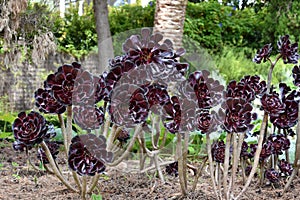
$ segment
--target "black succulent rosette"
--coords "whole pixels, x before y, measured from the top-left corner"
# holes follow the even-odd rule
[[[212,154],[213,160],[219,163],[224,163],[225,157],[225,149],[226,145],[225,145],[224,141],[220,140],[221,141],[217,141],[213,143],[212,148]]]
[[[74,86],[72,94],[72,104],[75,105],[81,105],[92,104],[96,103],[100,101],[104,98],[106,88],[105,86],[107,85],[101,85],[101,83],[104,84],[104,82],[98,77],[93,75],[89,72],[85,70],[80,73],[78,73],[74,81]]]
[[[98,107],[94,105],[91,105],[87,104],[89,105],[74,106],[73,109],[73,113],[74,122],[80,127],[85,130],[91,130],[98,129],[100,126],[104,121],[104,113],[102,107]]]
[[[290,147],[290,140],[283,134],[273,134],[268,137],[268,141],[272,144],[272,153],[274,154],[281,155],[283,152],[284,151],[289,149]]]
[[[114,64],[111,64],[111,69],[103,76],[105,81],[106,87],[105,87],[108,93],[109,95],[113,89],[122,76],[130,71],[136,67],[136,66],[133,62],[129,61],[119,62],[114,62],[110,61]],[[140,77],[133,77],[136,78],[142,78]],[[125,82],[124,80],[123,82]]]
[[[197,109],[196,114],[195,124],[197,129],[198,130],[205,134],[208,133],[214,132],[218,127],[218,125],[221,125],[216,116],[218,114],[216,113],[207,109]]]
[[[253,62],[258,63],[256,64],[260,64],[262,62],[260,61],[266,62],[268,58],[269,58],[272,51],[272,45],[270,44],[266,44],[264,47],[258,50],[257,51],[255,57],[253,58]]]
[[[258,75],[250,76],[251,75],[246,75],[240,80],[239,84],[244,85],[249,85],[252,90],[254,90],[254,94],[258,96],[260,96],[265,93],[267,88],[266,85],[266,81],[262,80],[261,79]]]
[[[266,90],[266,82],[264,81],[260,81],[260,77],[256,75],[254,76],[250,76],[248,75],[239,81],[241,82],[232,81],[228,84],[227,89],[226,95],[227,97],[238,98],[242,98],[249,102],[251,102],[258,96],[262,95]]]
[[[44,87],[45,89],[50,91],[52,96],[60,103],[66,106],[71,105],[72,105],[72,98],[74,90],[74,86],[77,75],[81,73],[81,65],[75,62],[70,65],[65,64],[65,65],[59,67],[56,73],[52,74],[49,75],[44,83]]]
[[[172,96],[169,102],[168,102],[164,105],[163,114],[163,123],[169,132],[174,134],[180,130],[181,120],[182,120],[181,115],[181,108],[179,100],[180,99],[176,96]]]
[[[70,147],[69,152],[68,163],[70,168],[75,171],[82,176],[84,175],[93,176],[97,173],[102,173],[105,169],[105,163],[108,163],[112,161],[113,155],[111,152],[106,152],[106,139],[102,136],[97,137],[96,135],[92,134],[85,134],[83,135],[78,135],[72,138]]]
[[[34,95],[35,99],[35,105],[38,107],[39,111],[48,114],[61,114],[65,112],[66,110],[66,106],[59,103],[56,99],[52,97],[49,90],[44,90],[46,89],[39,88],[39,89],[35,91]]]
[[[33,111],[31,111],[31,112],[27,114],[24,112],[20,112],[17,117],[13,123],[12,128],[14,135],[14,137],[18,142],[23,144],[27,146],[33,146],[33,145],[41,143],[45,137],[49,137],[48,136],[47,134],[48,130],[47,122],[44,117],[37,112]]]
[[[127,129],[123,129],[119,132],[118,132],[117,136],[117,140],[121,143],[126,143],[130,138],[130,134],[128,130]]]
[[[223,98],[223,94],[224,88],[219,82],[220,81],[214,80],[215,79],[209,77],[209,72],[205,70],[201,71],[197,71],[189,75],[188,81],[190,85],[194,90],[196,97],[198,101],[198,107],[201,109],[208,109],[213,107],[214,106],[219,104]]]
[[[160,114],[161,112],[162,107],[168,102],[170,101],[170,98],[166,87],[162,85],[158,84],[149,84],[141,86],[144,90],[144,94],[147,99],[149,105],[149,109],[154,113],[156,114]]]
[[[185,53],[185,49],[181,48],[176,51],[173,50],[173,45],[171,41],[167,39],[162,42],[164,36],[160,33],[151,34],[151,30],[148,28],[141,28],[141,35],[133,35],[124,42],[123,46],[123,50],[125,53],[127,60],[131,60],[138,66],[145,64],[146,65],[152,63],[171,65],[176,66],[178,63],[177,59]],[[179,66],[178,71],[182,70]]]
[[[279,52],[281,55],[284,63],[286,64],[290,63],[293,64],[297,64],[298,62],[299,57],[298,50],[298,43],[294,43],[292,44],[289,38],[289,35],[284,35],[286,36],[281,36],[278,41],[277,44]]]
[[[109,92],[110,92],[106,82],[107,72],[103,72],[99,77],[94,76],[94,79],[98,79],[98,82],[96,84],[95,99],[95,103],[97,103],[101,101],[101,100],[108,101],[109,101]]]
[[[185,50],[182,48],[178,49],[177,51],[173,50],[173,45],[171,41],[167,39],[162,42],[163,38],[162,34],[158,33],[151,34],[151,30],[148,28],[143,28],[141,31],[141,35],[133,35],[124,42],[123,46],[123,50],[125,54],[122,58],[118,57],[116,64],[122,62],[121,59],[128,60],[132,61],[136,66],[140,70],[147,74],[147,79],[151,81],[154,80],[159,83],[163,84],[167,84],[173,81],[178,81],[178,79],[182,79],[189,66],[187,63],[180,63],[177,59],[185,53]]]
[[[283,104],[283,103],[277,92],[274,91],[269,94],[266,93],[262,96],[261,101],[261,105],[263,110],[268,113],[274,115],[272,116],[277,116],[281,113],[284,113],[285,109],[285,104]]]
[[[297,123],[298,119],[298,105],[299,93],[294,90],[292,92],[291,90],[286,84],[281,83],[279,86],[281,92],[280,96],[280,100],[284,106],[284,109],[279,112],[274,112],[270,113],[270,121],[278,128],[284,129],[288,129],[292,127]]]
[[[275,183],[279,182],[280,175],[279,172],[272,168],[271,169],[267,169],[265,172],[265,178],[267,178],[271,183]]]
[[[292,73],[294,80],[293,81],[294,85],[299,87],[300,85],[300,70],[299,66],[296,65],[296,67],[295,65],[292,71]]]
[[[166,166],[166,173],[173,176],[177,177],[178,175],[178,161],[174,162]]]
[[[225,130],[230,133],[236,132],[237,133],[244,132],[252,129],[255,125],[251,124],[252,120],[255,120],[257,116],[256,113],[251,113],[251,112],[253,108],[251,104],[244,99],[238,98],[227,98],[225,102],[222,105],[222,107],[225,111],[225,118],[222,126],[224,130]]]
[[[273,146],[272,142],[268,141],[264,143],[262,147],[262,149],[260,155],[260,161],[264,161],[265,160],[271,155],[272,155],[273,151]]]
[[[250,153],[248,152],[249,146],[247,142],[245,141],[243,141],[241,149],[240,157],[246,159],[250,157],[251,157]]]
[[[109,101],[108,111],[111,116],[111,120],[115,123],[120,126],[124,126],[128,128],[134,127],[136,124],[144,122],[148,116],[149,110],[149,104],[145,95],[144,89],[134,84],[123,83],[115,87],[111,95],[110,102]]]
[[[21,142],[17,140],[13,142],[12,146],[15,151],[23,152],[31,149],[32,147],[33,146],[28,146],[23,143],[21,143]]]
[[[271,142],[267,140],[267,141],[263,143],[262,148],[260,155],[259,161],[261,162],[265,161],[268,157],[272,155],[273,151],[273,149],[272,142]],[[257,149],[257,144],[250,144],[250,153],[248,154],[249,158],[253,158]]]
[[[282,173],[289,176],[291,175],[293,171],[293,167],[292,164],[291,164],[285,160],[283,159],[282,159],[278,162],[278,166],[281,172]]]
[[[56,159],[59,152],[59,147],[61,146],[57,143],[59,142],[53,141],[47,141],[46,144],[48,147],[51,154],[54,160],[55,159]],[[43,164],[49,164],[49,161],[44,150],[41,148],[39,148],[37,153],[37,157],[41,162],[42,160]]]

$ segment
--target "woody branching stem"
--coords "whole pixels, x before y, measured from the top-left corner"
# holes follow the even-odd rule
[[[142,129],[142,125],[140,124],[136,126],[135,131],[131,140],[126,149],[123,151],[121,156],[116,160],[115,160],[111,163],[106,163],[107,166],[115,166],[122,162],[129,154],[139,134],[141,133]]]
[[[78,192],[78,190],[77,190],[72,186],[70,184],[62,175],[58,168],[57,167],[54,160],[46,143],[43,141],[41,144],[42,147],[45,152],[46,155],[52,168],[54,173],[59,179],[66,187],[74,192]]]
[[[182,144],[182,135],[179,133],[177,133],[176,136],[177,136],[177,140],[176,151],[178,162],[178,170],[179,178],[181,189],[182,195],[185,196],[187,195],[187,190],[184,177],[184,171],[183,167],[184,163],[183,159]]]
[[[206,134],[207,147],[208,161],[209,159],[210,174],[211,178],[214,192],[216,197],[219,199],[220,199],[220,194],[219,196],[218,191],[216,185],[214,174],[215,169],[214,168],[214,164],[212,156],[212,150],[210,138],[209,134]]]
[[[237,199],[246,191],[250,184],[256,171],[259,161],[260,154],[262,149],[262,147],[265,131],[267,127],[268,117],[268,113],[264,112],[263,120],[261,125],[260,130],[259,138],[257,148],[255,153],[253,165],[251,171],[245,184],[241,192],[237,195]],[[268,59],[271,64],[268,75],[267,84],[267,94],[271,93],[270,92],[272,79],[272,73],[275,66],[278,61],[282,56],[280,54],[275,60],[273,63],[268,57]]]

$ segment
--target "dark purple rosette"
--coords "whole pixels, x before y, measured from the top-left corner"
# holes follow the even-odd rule
[[[74,88],[75,81],[78,74],[80,74],[82,70],[80,69],[81,65],[75,62],[70,65],[65,64],[65,65],[59,67],[57,72],[48,76],[46,81],[44,82],[44,86],[46,90],[50,90],[51,91],[51,95],[60,103],[67,106],[72,104],[72,99]]]
[[[284,105],[282,101],[280,98],[278,93],[274,91],[269,94],[265,93],[262,97],[261,100],[262,109],[266,112],[273,115],[273,116],[277,116],[281,113],[284,113],[285,107],[285,103]]]
[[[108,111],[111,116],[111,120],[115,123],[121,126],[123,125],[128,128],[134,127],[136,124],[144,122],[148,116],[149,110],[149,104],[143,88],[136,85],[137,84],[132,84],[124,83],[116,86],[112,92],[108,108]]]
[[[271,183],[275,183],[279,182],[280,175],[279,172],[272,168],[271,169],[267,169],[265,172],[265,176]]]
[[[82,176],[84,175],[93,176],[97,173],[102,173],[105,169],[105,163],[108,163],[112,161],[113,155],[111,152],[106,152],[106,139],[102,136],[98,137],[93,134],[86,134],[82,135],[78,135],[72,138],[70,147],[69,152],[68,163],[70,168],[75,171]]]
[[[55,141],[48,141],[46,142],[45,142],[48,147],[49,150],[54,160],[55,159],[56,159],[59,152],[59,149],[60,145]],[[37,153],[37,157],[41,162],[42,160],[43,164],[49,164],[49,161],[44,150],[41,148],[39,148]]]
[[[249,146],[247,142],[245,141],[243,141],[241,150],[240,157],[244,158],[245,159],[249,158],[250,156],[249,155],[249,151],[248,153]]]
[[[163,107],[166,103],[170,101],[170,98],[168,94],[167,89],[165,86],[157,84],[146,84],[148,85],[143,85],[142,87],[144,90],[144,94],[147,99],[149,105],[149,109],[154,113],[156,114],[160,114],[161,112],[161,108],[159,107]]]
[[[170,101],[165,104],[164,106],[163,115],[163,120],[162,118],[165,127],[166,127],[169,132],[174,134],[180,130],[181,120],[181,108],[180,103],[178,97],[174,96],[172,97],[171,97]]]
[[[14,141],[12,145],[12,146],[15,151],[23,152],[27,150],[29,150],[33,147],[32,146],[28,146],[23,143],[22,143],[19,141]]]
[[[223,98],[223,94],[224,88],[219,82],[220,81],[214,80],[215,79],[209,77],[209,72],[205,70],[201,71],[197,71],[189,75],[188,81],[190,85],[193,89],[195,93],[198,103],[198,107],[201,109],[208,109],[220,103]]]
[[[73,112],[74,122],[80,127],[85,130],[91,130],[98,129],[100,126],[104,121],[104,113],[102,107],[98,107],[94,105],[90,105],[82,106],[84,105],[80,106],[74,106],[73,108]]]
[[[278,166],[281,172],[282,173],[283,173],[289,176],[291,175],[293,171],[293,167],[292,164],[291,164],[285,160],[283,159],[282,159],[278,162]]]
[[[251,122],[251,121],[256,119],[256,113],[251,113],[251,112],[253,108],[251,104],[245,100],[240,98],[227,98],[226,102],[222,103],[222,108],[225,109],[225,118],[222,126],[224,130],[225,130],[230,133],[236,132],[237,133],[244,132],[252,129],[254,126]]]
[[[130,138],[130,134],[128,130],[127,129],[123,129],[117,133],[117,140],[121,143],[126,143]]]
[[[20,112],[17,117],[13,123],[12,128],[14,135],[14,137],[18,142],[23,144],[27,146],[33,146],[33,145],[41,143],[43,140],[47,135],[48,129],[47,122],[43,116],[38,113],[34,111],[31,111],[28,115],[24,112]]]
[[[262,63],[261,62],[261,61],[266,62],[270,55],[272,51],[272,45],[270,44],[266,44],[264,47],[258,50],[257,51],[255,57],[253,58],[253,62],[257,63],[258,64]]]
[[[166,166],[166,173],[173,176],[177,177],[178,175],[178,161],[174,162]]]
[[[35,105],[38,107],[39,111],[48,114],[61,114],[65,112],[66,111],[66,107],[60,103],[54,98],[51,96],[50,91],[40,88],[34,93],[35,99]]]
[[[298,50],[298,43],[295,43],[291,44],[291,42],[289,38],[289,35],[285,35],[285,36],[280,37],[277,43],[278,48],[279,52],[281,55],[284,63],[286,64],[290,63],[293,64],[297,64],[298,62],[299,57]]]
[[[286,84],[282,83],[279,84],[280,94],[280,101],[283,103],[281,104],[285,107],[279,112],[274,112],[270,113],[270,121],[278,128],[287,129],[293,127],[298,121],[298,105],[299,93],[294,90],[292,92],[291,90]]]
[[[281,155],[283,152],[284,151],[289,149],[290,147],[290,140],[283,134],[273,134],[269,136],[268,139],[269,142],[272,143],[272,153],[274,154]]]
[[[212,154],[213,160],[219,163],[224,163],[225,157],[225,150],[226,146],[224,142],[224,141],[221,140],[221,141],[214,142],[212,146]]]
[[[219,125],[217,120],[215,116],[217,114],[206,109],[198,109],[196,113],[196,121],[195,119],[197,130],[201,131],[203,133],[208,133],[216,130],[218,125]]]
[[[100,98],[104,98],[104,95],[102,89],[105,89],[103,85],[97,85],[102,83],[99,77],[95,76],[94,76],[89,72],[85,70],[80,73],[78,73],[76,78],[74,81],[74,86],[72,96],[72,104],[75,105],[80,105],[93,104],[103,99]]]
[[[260,81],[260,77],[256,75],[255,76],[251,76],[247,75],[248,76],[243,76],[245,77],[239,81],[241,82],[231,81],[229,84],[228,83],[226,96],[229,97],[238,98],[242,98],[249,102],[253,101],[256,97],[262,95],[266,90],[266,82],[264,81]]]
[[[296,65],[296,67],[295,65],[292,71],[292,73],[294,80],[293,81],[294,85],[299,87],[300,85],[300,70],[299,66]]]

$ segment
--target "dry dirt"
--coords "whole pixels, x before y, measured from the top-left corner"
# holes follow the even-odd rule
[[[166,181],[164,184],[160,182],[160,179],[150,172],[146,174],[135,173],[131,172],[125,172],[128,162],[114,169],[108,169],[107,174],[101,178],[93,193],[102,195],[102,199],[108,199],[119,200],[127,199],[131,200],[138,199],[205,199],[211,200],[216,199],[212,191],[209,175],[205,171],[200,178],[195,192],[190,192],[188,196],[184,198],[180,196],[180,189],[178,177],[175,177],[165,174]],[[57,178],[50,174],[43,172],[36,171],[26,165],[25,153],[20,154],[14,151],[11,147],[11,143],[6,141],[0,141],[0,199],[6,200],[17,199],[27,200],[38,199],[76,200],[81,198],[78,194],[68,191],[65,186],[60,183]],[[241,199],[253,200],[260,199],[266,200],[271,199],[278,199],[285,200],[300,199],[300,179],[298,178],[293,181],[291,189],[286,195],[280,198],[283,183],[276,187],[268,185],[259,188],[254,182],[249,189]],[[189,187],[190,189],[193,178],[192,174],[189,175],[190,180]],[[66,162],[60,157],[57,162],[61,163]],[[242,187],[238,184],[237,190]],[[38,161],[34,161],[37,166]]]

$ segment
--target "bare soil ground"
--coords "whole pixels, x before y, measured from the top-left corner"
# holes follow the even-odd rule
[[[126,162],[115,168],[107,169],[107,175],[101,178],[94,192],[96,194],[101,194],[103,199],[121,200],[126,199],[130,200],[139,199],[157,199],[161,200],[168,199],[204,199],[211,200],[216,199],[213,192],[209,176],[205,171],[200,178],[195,192],[190,192],[187,197],[180,197],[180,187],[178,178],[165,174],[166,182],[161,184],[160,179],[150,172],[146,174],[127,172],[128,165],[131,165],[137,162]],[[33,170],[32,168],[27,166],[26,162],[25,153],[20,154],[14,151],[11,147],[11,143],[4,141],[0,141],[0,200],[20,199],[25,200],[40,199],[75,200],[80,199],[80,196],[67,190],[65,186],[60,183],[57,178],[50,174]],[[295,199],[300,199],[300,179],[298,178],[293,181],[292,187],[289,192],[282,197],[280,195],[284,183],[280,184],[276,187],[271,185],[260,187],[253,183],[249,189],[241,199],[246,200],[255,200],[261,199],[266,200],[271,199],[290,200]],[[190,173],[189,189],[191,187],[193,177]],[[237,190],[242,188],[241,182],[237,184]],[[66,162],[61,157],[58,162]]]

